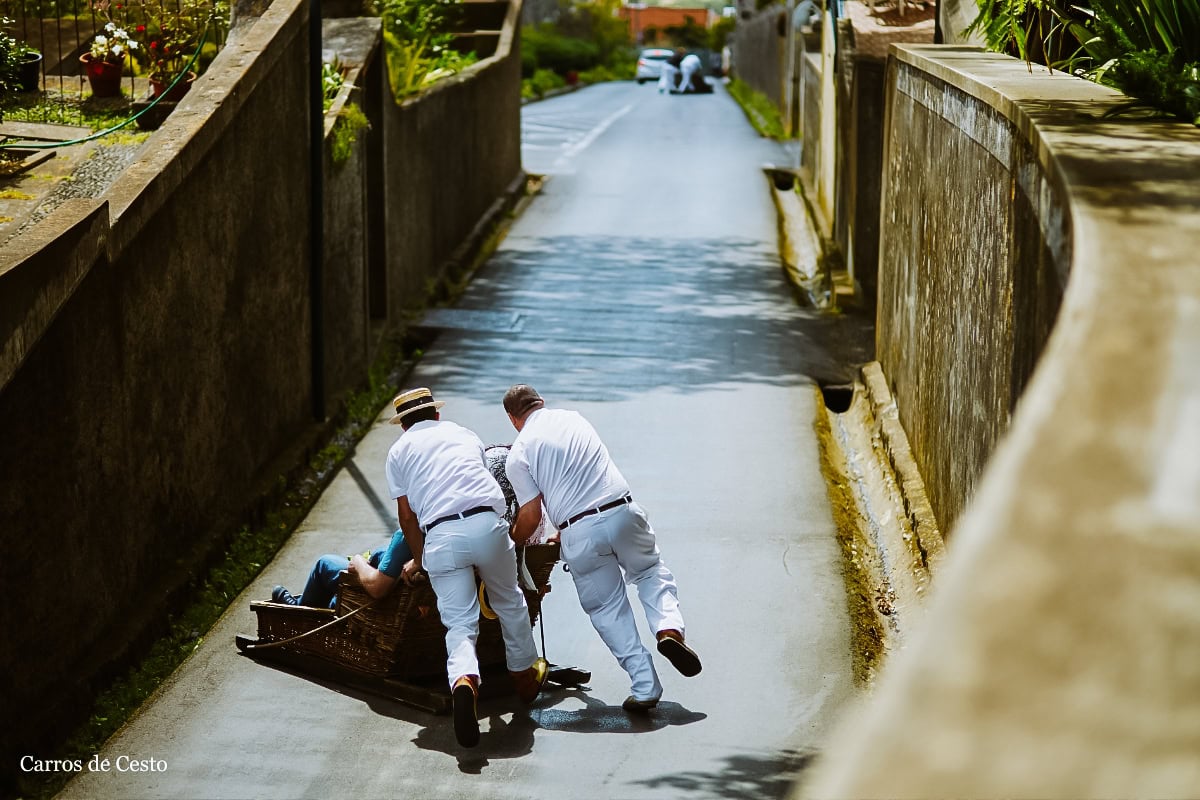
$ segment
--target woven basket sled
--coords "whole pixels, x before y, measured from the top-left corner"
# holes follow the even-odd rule
[[[320,609],[258,601],[250,604],[258,619],[258,646],[294,638],[276,649],[312,656],[366,675],[413,681],[444,676],[446,666],[445,629],[438,616],[436,595],[427,582],[409,586],[400,582],[393,591],[371,607],[358,611],[372,600],[357,581],[344,571],[340,577],[336,609]],[[524,588],[532,625],[540,615],[541,595],[549,588],[549,577],[559,557],[558,543],[533,545],[523,548],[523,557],[534,584],[533,588]],[[506,659],[499,621],[481,616],[477,651],[481,669],[502,668]]]
[[[444,711],[448,707],[443,699],[414,689],[417,684],[439,684],[444,687],[446,663],[445,632],[438,615],[436,595],[427,581],[412,586],[399,582],[390,594],[374,602],[349,572],[340,573],[336,609],[323,609],[258,601],[250,603],[259,623],[257,640],[238,635],[236,645],[249,656],[284,662],[301,670],[315,672],[431,710]],[[557,542],[531,545],[516,550],[517,565],[523,564],[527,578],[521,582],[533,626],[541,613],[541,598],[549,589],[549,577],[560,556]],[[481,615],[477,651],[481,672],[505,670],[505,650],[499,621]],[[503,470],[509,446],[496,444],[485,451],[487,465],[499,483],[507,501],[506,520],[511,523],[517,511],[516,498]],[[590,673],[576,670],[566,672],[578,680]],[[315,669],[316,663],[325,664],[327,668]]]

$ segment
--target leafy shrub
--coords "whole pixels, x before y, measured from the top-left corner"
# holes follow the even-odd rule
[[[460,54],[451,47],[453,38],[452,31],[459,18],[459,0],[377,0],[375,8],[383,20],[385,47],[388,73],[393,91],[398,99],[414,94],[435,80],[458,71],[476,60],[473,54]]]
[[[1066,0],[980,0],[980,13],[968,30],[982,34],[991,49],[1068,71],[1114,87],[1136,99],[1139,105],[1152,107],[1178,118],[1200,126],[1200,0],[1092,0],[1088,6],[1076,5]]]
[[[548,22],[536,27],[528,27],[522,33],[522,66],[524,75],[529,78],[539,69],[549,69],[563,76],[570,71],[583,71],[600,64],[600,47],[592,42],[559,34]]]
[[[334,164],[339,165],[347,161],[352,153],[359,132],[370,127],[369,121],[365,114],[356,103],[347,103],[340,111],[331,132],[331,158]]]
[[[523,81],[523,95],[525,95],[525,84],[528,84],[529,92],[528,97],[542,97],[548,92],[566,85],[565,79],[550,69],[538,69],[528,81]]]
[[[627,23],[614,15],[618,4],[610,0],[595,0],[591,3],[564,5],[556,22],[524,27],[522,31],[522,75],[529,79],[539,69],[550,69],[564,77],[570,72],[583,73],[601,66],[607,67],[616,75],[633,74],[635,54],[628,40]]]

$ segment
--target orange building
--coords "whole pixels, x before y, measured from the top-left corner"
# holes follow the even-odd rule
[[[660,32],[667,28],[684,26],[689,19],[695,24],[705,29],[711,27],[716,15],[710,9],[701,7],[695,8],[656,6],[647,6],[643,4],[630,4],[620,7],[619,16],[628,22],[631,40],[637,44],[646,43],[646,34],[648,30]]]

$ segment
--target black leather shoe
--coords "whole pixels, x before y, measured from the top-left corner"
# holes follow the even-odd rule
[[[272,591],[271,598],[273,602],[287,605],[302,606],[301,599],[293,595],[282,585],[276,585]]]
[[[645,714],[658,705],[658,700],[654,699],[638,700],[631,695],[623,702],[622,707],[626,712],[640,714]]]
[[[699,657],[692,649],[685,644],[680,634],[673,630],[659,631],[657,647],[658,651],[685,677],[693,677],[701,671],[702,667]]]
[[[478,721],[476,703],[477,693],[473,683],[467,676],[459,679],[454,685],[452,693],[454,730],[457,742],[462,746],[468,748],[475,747],[480,742],[480,733]]]

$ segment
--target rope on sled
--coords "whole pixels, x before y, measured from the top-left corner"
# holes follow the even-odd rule
[[[373,598],[367,603],[340,617],[334,619],[315,628],[287,639],[264,643],[248,644],[245,649],[263,649],[285,645],[305,638],[344,621],[357,614],[375,605],[379,598]]]

